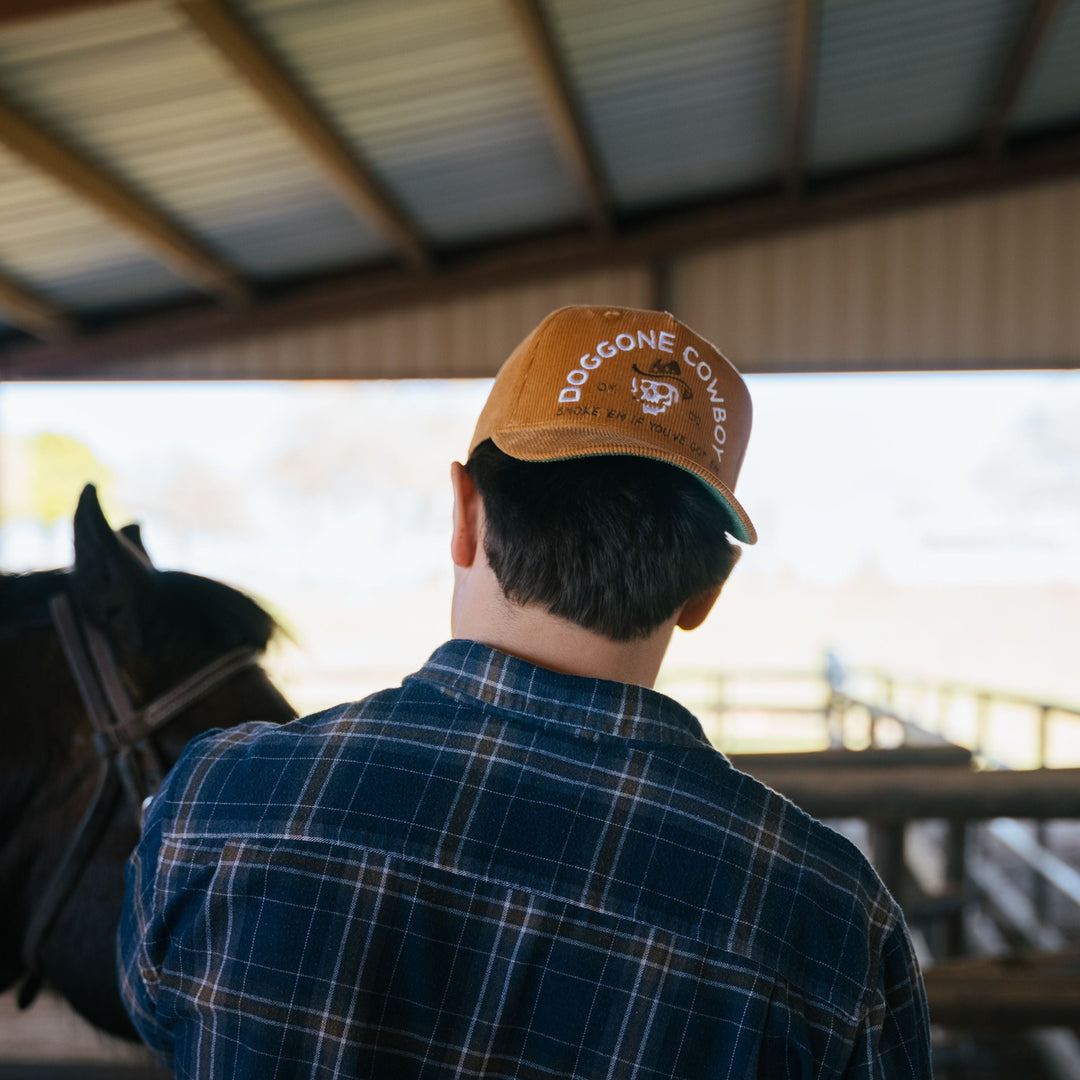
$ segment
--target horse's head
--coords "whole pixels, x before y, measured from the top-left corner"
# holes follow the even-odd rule
[[[26,575],[0,584],[0,612],[6,628],[0,651],[0,737],[13,745],[11,774],[0,768],[0,823],[11,839],[0,842],[0,904],[14,916],[0,943],[0,990],[25,975],[27,942],[39,938],[35,953],[42,975],[94,1024],[125,1035],[130,1031],[116,988],[113,942],[123,894],[123,864],[137,837],[136,817],[119,794],[118,774],[131,787],[131,753],[94,734],[90,713],[104,713],[110,725],[128,715],[117,729],[147,736],[139,749],[169,768],[193,734],[252,720],[285,722],[296,714],[255,662],[275,633],[275,620],[250,598],[225,584],[191,574],[156,569],[145,552],[137,526],[114,532],[104,517],[93,488],[84,489],[74,519],[75,562],[70,571]],[[85,831],[95,838],[72,860],[65,855],[91,813],[97,817]],[[144,721],[165,715],[164,723],[147,733]],[[43,897],[57,900],[56,911],[47,913]],[[21,615],[26,632],[12,632]]]
[[[70,585],[73,601],[88,623],[102,631],[136,703],[146,704],[226,653],[243,648],[262,654],[277,629],[274,619],[250,597],[226,584],[185,572],[155,569],[144,549],[138,527],[131,524],[114,533],[103,515],[93,486],[84,490],[74,517],[75,560]],[[224,682],[214,693],[164,728],[158,736],[161,752],[170,764],[189,737],[211,727],[226,727],[247,720],[286,721],[296,714],[259,668],[253,666]]]

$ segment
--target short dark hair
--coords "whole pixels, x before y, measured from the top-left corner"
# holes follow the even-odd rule
[[[742,550],[725,535],[731,526],[729,513],[698,478],[675,466],[645,458],[607,455],[544,463],[520,461],[501,452],[490,439],[476,446],[465,468],[482,497],[486,521],[485,554],[506,597],[519,604],[540,603],[554,614],[620,642],[646,637],[693,597],[725,582]]]

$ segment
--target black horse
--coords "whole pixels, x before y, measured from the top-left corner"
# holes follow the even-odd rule
[[[294,712],[256,663],[276,630],[273,618],[243,593],[205,577],[153,568],[132,525],[117,533],[108,526],[92,487],[85,488],[74,517],[75,563],[70,569],[0,577],[0,991],[22,982],[21,1001],[26,1004],[44,979],[94,1025],[120,1036],[135,1037],[119,998],[115,961],[115,933],[122,901],[124,863],[138,836],[137,811],[143,777],[173,764],[185,742],[200,731],[249,720],[288,721]],[[103,712],[117,728],[97,734],[90,716]],[[113,730],[131,736],[129,746]],[[83,656],[83,672],[72,654]]]

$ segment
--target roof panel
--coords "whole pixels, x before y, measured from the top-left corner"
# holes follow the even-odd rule
[[[619,19],[611,19],[611,9],[587,0],[552,0],[549,7],[567,64],[619,205],[629,209],[650,203],[669,202],[747,186],[779,176],[782,165],[782,74],[785,21],[783,0],[734,0],[720,5],[710,0],[627,0],[619,6]]]
[[[117,314],[129,309],[200,298],[201,294],[179,279],[164,266],[146,257],[136,248],[123,257],[115,255],[107,261],[89,260],[80,264],[59,268],[49,275],[46,292],[49,297],[67,310],[97,315]]]
[[[170,0],[144,0],[0,27],[0,91],[131,186],[244,273],[288,290],[390,255],[382,236],[359,222],[307,152]],[[435,271],[453,273],[462,249],[587,221],[589,208],[549,126],[540,87],[504,0],[227,0],[242,11],[439,251]],[[633,234],[635,212],[662,206],[676,211],[769,183],[779,188],[785,166],[784,83],[788,0],[542,0],[620,213],[613,234]],[[978,168],[979,137],[1033,0],[823,0],[808,165],[820,173],[879,165],[902,168],[909,157],[966,148]],[[0,265],[43,296],[75,307],[85,318],[126,304],[135,313],[196,294],[127,233],[45,177],[0,152]],[[1061,127],[1059,146],[1071,148],[1080,125],[1080,0],[1061,5],[1023,89],[1009,132]],[[1005,145],[999,170],[1002,184],[1042,165]],[[830,190],[810,185],[803,208]],[[998,165],[987,164],[986,178],[997,184]]]
[[[1074,3],[1063,6],[1046,31],[1046,36],[1027,83],[1022,92],[1013,120],[1013,128],[1047,128],[1076,122],[1080,117],[1080,4]]]
[[[0,264],[28,286],[57,303],[74,308],[105,306],[119,308],[182,298],[192,293],[191,287],[149,256],[131,239],[90,208],[68,195],[63,188],[27,167],[10,153],[0,149]]]
[[[1025,6],[1008,0],[825,0],[822,16],[811,160],[814,168],[830,170],[949,149],[975,139],[1025,17]]]
[[[164,5],[136,4],[66,20],[63,35],[43,22],[0,36],[0,87],[58,134],[137,190],[243,271],[256,276],[279,274],[288,265],[303,273],[361,261],[385,250],[381,241],[357,221],[310,162],[247,88],[175,10]],[[259,229],[275,236],[272,253],[265,242],[249,242]],[[324,237],[324,246],[312,245],[313,233]],[[76,23],[92,29],[84,38]]]
[[[560,223],[583,216],[583,207],[568,170],[562,165],[546,126],[522,51],[502,7],[494,0],[371,0],[360,5],[351,0],[246,0],[243,6],[294,69],[303,71],[310,90],[434,242],[474,241]]]

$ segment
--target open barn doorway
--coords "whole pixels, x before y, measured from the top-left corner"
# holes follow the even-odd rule
[[[1080,672],[1074,658],[1080,620],[1080,381],[1067,372],[981,375],[750,376],[756,427],[739,488],[762,537],[744,556],[710,621],[693,635],[676,635],[660,685],[696,711],[716,745],[768,782],[778,753],[837,763],[852,750],[913,753],[966,769],[974,758],[1015,769],[1080,766],[1080,715],[1031,707],[1034,701],[1080,704]],[[274,678],[303,713],[398,683],[449,634],[449,462],[464,456],[487,380],[345,383],[18,384],[0,387],[0,570],[16,571],[70,562],[70,514],[82,484],[94,481],[112,521],[138,520],[154,561],[234,582],[270,606],[288,632],[269,658]],[[955,883],[940,877],[940,853],[963,847],[965,831],[915,823],[904,832],[867,823],[853,814],[833,822],[869,852],[906,902],[932,980],[939,971],[929,960],[956,941],[946,902]],[[979,882],[1026,881],[1039,861],[1076,876],[1075,823],[1064,820],[1041,832],[991,824],[967,831],[968,920],[985,935],[992,921],[974,899]],[[36,1045],[43,1056],[137,1070],[143,1065],[76,1022],[57,999],[35,1006],[34,1021],[68,1033],[69,1052],[25,1033],[9,994],[0,1003],[0,1028],[22,1057]],[[1034,883],[1028,894],[1038,932],[1080,941],[1078,906]],[[962,1037],[937,1047],[945,1076],[978,1075],[979,1061],[1017,1049]],[[815,813],[813,768],[774,781]],[[971,971],[980,994],[994,972]],[[825,795],[844,794],[833,773]],[[881,774],[879,794],[900,774]]]
[[[745,552],[720,607],[702,632],[677,636],[667,668],[816,669],[830,649],[845,663],[1080,702],[1080,671],[1072,657],[1080,610],[1080,382],[1073,373],[989,374],[750,376],[756,426],[740,483],[740,494],[760,525],[761,543]],[[449,462],[464,456],[488,380],[345,383],[11,384],[0,388],[0,567],[9,571],[64,564],[70,556],[70,514],[82,483],[93,480],[113,520],[139,520],[153,559],[235,582],[271,604],[294,639],[275,656],[279,674],[301,708],[319,708],[400,679],[449,633]]]

